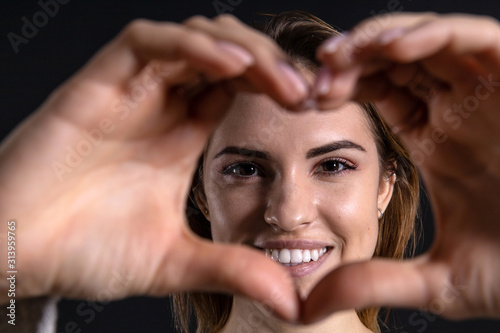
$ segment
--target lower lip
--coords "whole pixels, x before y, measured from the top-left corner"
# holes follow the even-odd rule
[[[334,248],[329,248],[327,252],[320,257],[319,257],[317,261],[311,261],[307,263],[302,263],[297,265],[291,266],[286,266],[282,265],[290,274],[292,278],[299,278],[304,277],[314,272],[325,262],[327,258],[330,254]]]

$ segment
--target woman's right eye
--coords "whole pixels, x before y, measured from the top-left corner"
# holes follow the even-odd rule
[[[222,171],[223,174],[236,176],[239,177],[252,177],[259,176],[260,172],[257,166],[251,163],[237,163],[239,164],[234,164],[228,167]]]

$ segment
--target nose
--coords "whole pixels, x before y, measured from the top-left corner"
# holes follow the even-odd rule
[[[264,217],[266,222],[272,226],[276,230],[291,231],[309,224],[313,222],[317,217],[317,209],[315,205],[315,200],[312,185],[308,183],[307,179],[298,179],[298,177],[289,176],[281,179],[275,179],[272,185],[268,197],[268,201]]]

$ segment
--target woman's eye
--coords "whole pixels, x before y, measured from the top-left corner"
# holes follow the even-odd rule
[[[337,160],[329,160],[324,162],[320,165],[320,171],[326,173],[337,173],[351,169],[355,168],[351,166],[346,162],[345,162]]]
[[[322,164],[322,171],[331,172],[335,172],[343,170],[345,166],[344,164],[338,161],[330,160],[332,161],[327,161]]]
[[[247,163],[242,163],[240,164],[234,165],[227,168],[223,173],[226,174],[239,176],[244,177],[249,177],[256,176],[260,173],[258,169],[255,165]]]

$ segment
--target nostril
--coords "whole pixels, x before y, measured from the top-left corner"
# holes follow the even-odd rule
[[[278,222],[277,218],[274,216],[266,216],[265,214],[264,218],[267,223],[272,224],[277,224]]]
[[[280,232],[284,230],[277,225],[278,224],[271,223],[270,225],[274,232]]]

